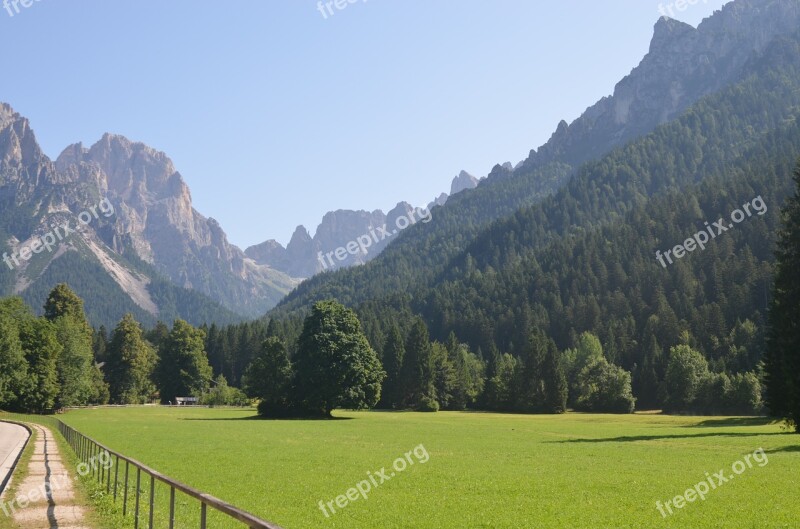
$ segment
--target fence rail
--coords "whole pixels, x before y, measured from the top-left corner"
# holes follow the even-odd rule
[[[141,503],[143,495],[141,484],[143,473],[149,478],[148,529],[154,529],[155,495],[155,486],[157,481],[166,484],[170,490],[169,515],[169,529],[175,529],[175,493],[178,491],[198,501],[200,505],[200,529],[207,529],[208,507],[220,512],[252,529],[283,529],[279,526],[263,520],[214,497],[172,479],[156,471],[137,461],[120,454],[86,436],[59,420],[59,430],[82,462],[96,461],[105,455],[108,459],[115,458],[113,484],[111,474],[111,468],[100,464],[92,464],[88,466],[89,470],[101,485],[105,485],[107,494],[112,494],[116,503],[120,492],[120,460],[125,464],[122,492],[123,516],[127,516],[132,501],[134,510],[134,528],[139,529],[140,517],[143,513]],[[133,479],[131,470],[135,471],[135,498],[129,499],[129,479]]]

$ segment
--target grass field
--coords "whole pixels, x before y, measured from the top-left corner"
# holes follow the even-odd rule
[[[631,416],[588,415],[532,416],[473,413],[379,413],[337,412],[338,421],[270,421],[253,419],[253,410],[139,408],[107,409],[73,411],[61,417],[65,422],[97,440],[168,475],[289,529],[338,527],[357,528],[668,528],[796,528],[800,522],[800,436],[785,433],[779,425],[755,418],[698,418],[639,414]],[[388,476],[395,460],[421,444],[429,460],[410,456],[416,463],[370,491],[367,499],[360,498],[326,518],[317,502],[329,502],[385,466]],[[767,457],[709,493],[664,518],[656,507],[656,501],[666,502],[723,469],[728,477],[734,464],[763,447]]]

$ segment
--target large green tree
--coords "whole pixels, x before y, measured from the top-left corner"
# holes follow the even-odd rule
[[[576,348],[565,352],[565,356],[570,383],[570,401],[576,410],[599,413],[630,413],[634,412],[635,400],[632,391],[631,374],[608,360],[599,339],[591,333],[583,333],[578,339]]]
[[[709,376],[709,368],[708,363],[701,353],[687,345],[683,344],[671,348],[664,382],[665,400],[665,411],[682,411],[691,410],[695,404],[704,382]]]
[[[769,328],[765,360],[766,398],[769,409],[774,416],[786,418],[794,425],[796,431],[800,433],[800,272],[800,188],[800,162],[794,172],[796,191],[783,209],[783,227],[779,234],[776,255],[777,260],[772,299],[769,311]]]
[[[107,347],[107,370],[112,402],[118,404],[145,404],[156,390],[152,381],[152,377],[157,361],[157,357],[154,350],[144,338],[141,326],[134,318],[132,314],[127,313],[113,331],[111,340]]]
[[[20,336],[18,323],[13,314],[13,307],[4,306],[14,302],[13,298],[0,305],[0,406],[5,407],[16,401],[18,396],[25,386],[28,376],[28,367],[25,360],[24,351]]]
[[[173,328],[162,344],[159,354],[159,360],[157,366],[157,378],[159,385],[160,396],[162,403],[175,402],[176,397],[199,397],[208,390],[213,374],[204,349],[205,339],[205,332],[178,318],[174,323]]]
[[[266,416],[277,416],[284,415],[290,412],[290,403],[289,399],[293,373],[292,366],[288,356],[285,344],[280,338],[274,336],[268,338],[263,342],[259,351],[246,371],[243,379],[245,391],[249,397],[260,399],[259,408],[259,414]]]
[[[602,359],[586,366],[579,375],[579,393],[576,400],[576,409],[596,413],[633,413],[635,406],[635,399],[632,392],[631,383],[631,374],[620,367]]]
[[[51,292],[44,306],[44,317],[54,323],[59,341],[64,348],[58,358],[57,367],[60,389],[56,405],[61,407],[86,405],[93,401],[97,394],[96,382],[97,369],[93,361],[92,330],[84,313],[83,302],[66,284],[59,284]]]
[[[293,360],[295,365],[294,402],[304,414],[329,417],[333,409],[340,408],[362,409],[374,407],[379,400],[385,374],[375,353],[362,330],[360,322],[353,311],[334,301],[322,301],[315,304],[305,321],[298,343],[298,350]]]
[[[53,409],[59,390],[56,362],[62,350],[53,324],[43,318],[36,318],[30,308],[18,296],[0,301],[0,391],[0,405],[17,411],[39,413]],[[21,348],[22,357],[18,356]]]
[[[57,366],[57,361],[64,347],[59,343],[57,331],[54,324],[43,318],[34,318],[32,314],[20,324],[20,334],[26,360],[28,364],[28,383],[19,397],[16,408],[22,411],[34,413],[41,413],[54,408],[60,390]]]

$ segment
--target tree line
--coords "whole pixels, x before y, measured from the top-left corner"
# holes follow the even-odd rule
[[[430,340],[427,326],[420,317],[414,319],[405,337],[397,325],[390,330],[379,355],[369,342],[355,312],[332,300],[314,304],[291,354],[284,334],[274,321],[266,327],[264,340],[257,346],[241,380],[242,390],[229,385],[225,375],[213,369],[207,356],[207,331],[176,319],[171,330],[161,322],[147,333],[131,314],[126,314],[107,338],[104,327],[93,333],[83,313],[83,301],[63,283],[50,292],[43,317],[36,318],[18,297],[0,301],[0,326],[3,342],[0,348],[0,408],[39,413],[58,408],[91,404],[142,404],[150,402],[175,403],[177,397],[200,396],[205,405],[246,405],[256,400],[260,414],[273,417],[302,416],[329,416],[335,408],[363,409],[374,408],[426,411],[478,409],[530,413],[562,413],[569,407],[588,412],[631,413],[635,406],[630,373],[609,361],[597,336],[584,332],[575,348],[560,352],[553,341],[535,330],[530,333],[522,357],[504,354],[488,362],[451,334],[444,343]],[[761,404],[760,381],[749,376],[728,380],[712,375],[703,356],[686,345],[673,352],[664,389],[671,411],[690,410],[703,397],[720,399],[720,407],[708,407],[708,412],[757,412]],[[245,326],[238,329],[251,334],[254,330]]]

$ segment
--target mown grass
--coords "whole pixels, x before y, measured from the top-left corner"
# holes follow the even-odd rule
[[[68,425],[170,476],[289,529],[338,527],[357,528],[622,528],[626,527],[667,528],[796,528],[800,514],[800,436],[785,432],[780,425],[759,418],[699,418],[640,414],[629,416],[592,415],[532,416],[473,413],[382,413],[336,412],[337,420],[255,420],[253,410],[150,408],[105,409],[73,411],[61,417]],[[371,491],[367,500],[359,499],[326,519],[317,501],[329,502],[384,466],[390,472],[393,460],[422,444],[431,458],[424,464],[416,464]],[[730,475],[732,464],[762,447],[770,458],[763,467],[757,465],[665,519],[655,507],[656,500],[667,501],[723,468]],[[179,527],[190,527],[196,518],[197,503],[181,499]],[[238,527],[212,516],[209,527]],[[157,492],[161,520],[167,492]]]

